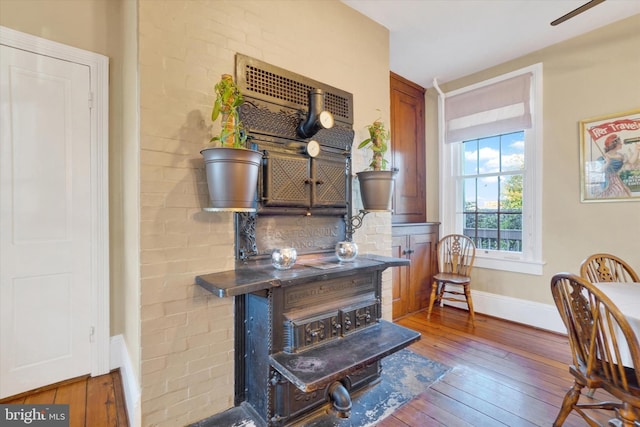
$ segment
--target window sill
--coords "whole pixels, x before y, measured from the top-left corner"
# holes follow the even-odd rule
[[[498,270],[534,275],[542,275],[545,262],[541,261],[531,261],[508,259],[502,259],[483,257],[476,253],[474,267]]]

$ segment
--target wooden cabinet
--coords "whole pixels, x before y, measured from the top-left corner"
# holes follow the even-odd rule
[[[392,242],[393,256],[410,259],[410,266],[393,268],[393,294],[392,315],[395,319],[428,307],[432,277],[437,268],[436,248],[438,243],[439,223],[426,223],[426,191],[425,132],[425,89],[418,85],[390,72],[390,108],[391,154],[393,168],[398,170],[393,198],[392,230]]]
[[[411,261],[410,266],[400,267],[392,269],[393,273],[393,292],[392,315],[393,319],[427,308],[429,301],[432,277],[437,269],[437,256],[436,251],[439,235],[439,223],[424,223],[420,224],[393,225],[392,230],[392,248],[394,257],[407,258]]]
[[[426,198],[425,189],[426,185],[425,170],[425,89],[393,73],[390,73],[390,107],[391,155],[393,168],[398,170],[395,182],[395,189],[393,197],[393,208],[392,223],[424,223],[426,219]]]

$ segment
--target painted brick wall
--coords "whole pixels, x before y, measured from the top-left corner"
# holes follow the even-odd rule
[[[201,209],[207,202],[207,191],[200,151],[217,128],[210,120],[213,86],[222,73],[234,73],[234,55],[239,52],[354,93],[356,141],[365,139],[364,126],[380,116],[388,122],[389,95],[388,84],[388,31],[337,1],[237,1],[139,0],[141,159],[141,350],[142,424],[146,426],[179,426],[200,420],[233,406],[233,301],[212,296],[194,284],[195,275],[233,268],[233,223],[231,213],[204,213]],[[356,235],[361,251],[390,255],[391,233],[390,214],[370,214]],[[387,271],[384,283],[384,317],[390,318],[390,275]],[[354,166],[355,171],[366,168],[367,158],[355,155]]]

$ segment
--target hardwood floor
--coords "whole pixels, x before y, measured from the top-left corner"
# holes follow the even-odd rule
[[[115,370],[107,374],[91,378],[89,376],[77,378],[1,400],[0,403],[7,404],[69,404],[69,411],[70,427],[128,427],[128,422],[121,378],[119,370]]]
[[[553,423],[565,394],[574,381],[568,371],[570,359],[568,339],[564,336],[477,314],[475,330],[470,327],[466,311],[448,307],[433,310],[431,321],[427,321],[425,311],[402,318],[397,323],[421,332],[423,338],[409,347],[415,352],[453,368],[445,377],[381,422],[378,427],[415,427],[444,426],[448,427],[549,426]],[[4,400],[0,403],[70,403],[71,427],[128,427],[120,374],[117,370],[99,377],[79,379]],[[586,426],[585,422],[573,412],[563,425],[570,427]],[[595,414],[603,426],[613,414],[603,411]],[[604,392],[597,392],[594,398],[605,399]]]
[[[551,426],[556,417],[565,394],[573,384],[573,378],[568,371],[568,365],[571,361],[568,340],[565,336],[486,316],[476,313],[476,330],[470,327],[467,311],[447,307],[434,309],[430,322],[426,318],[426,312],[420,312],[401,319],[397,323],[421,332],[422,339],[409,347],[412,351],[449,366],[453,369],[441,380],[380,423],[378,427],[471,426]],[[573,412],[565,422],[564,426],[586,426],[586,422]],[[614,414],[610,412],[596,412],[596,418],[603,426]],[[611,399],[599,391],[594,397],[598,399]]]

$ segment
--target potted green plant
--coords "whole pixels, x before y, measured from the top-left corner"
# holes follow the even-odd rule
[[[372,159],[369,166],[374,170],[378,171],[386,169],[387,165],[387,161],[384,157],[384,155],[388,149],[388,142],[390,138],[390,132],[386,128],[384,123],[379,118],[371,124],[367,126],[369,137],[358,144],[358,149],[369,148],[372,150]]]
[[[200,151],[205,161],[207,181],[209,190],[210,206],[207,210],[251,211],[255,209],[255,197],[258,175],[263,153],[247,148],[247,136],[239,115],[239,109],[244,100],[241,92],[231,75],[223,74],[220,80],[214,87],[216,97],[213,104],[211,117],[214,122],[220,118],[221,129],[220,134],[212,137],[210,142],[217,145]]]
[[[363,206],[364,211],[390,211],[392,194],[393,194],[396,171],[386,170],[388,163],[384,156],[387,150],[390,137],[390,133],[383,122],[379,118],[367,126],[369,137],[362,141],[358,146],[359,150],[369,148],[372,152],[372,158],[369,165],[370,170],[361,171],[356,174],[358,178]]]

